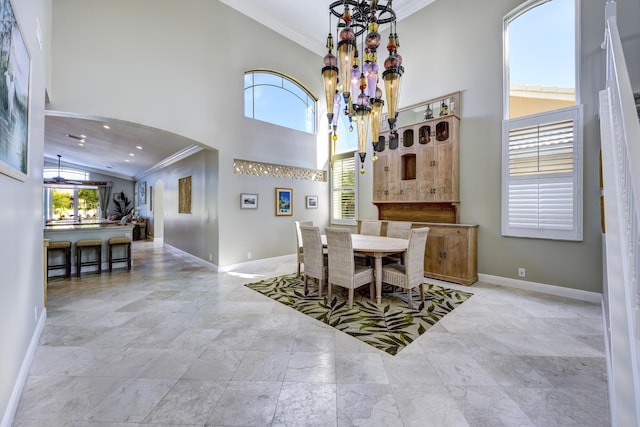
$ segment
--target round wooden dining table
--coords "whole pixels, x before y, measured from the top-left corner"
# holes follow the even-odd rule
[[[381,303],[382,283],[382,258],[388,255],[407,252],[408,244],[408,239],[394,238],[383,236],[356,234],[351,234],[353,251],[357,253],[373,257],[375,259],[374,268],[376,295],[376,300],[379,305]],[[321,236],[322,244],[326,246],[326,235]]]

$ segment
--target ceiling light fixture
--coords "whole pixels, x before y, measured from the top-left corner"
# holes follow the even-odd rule
[[[139,150],[143,150],[143,147],[138,145],[138,146],[135,147]]]
[[[329,5],[329,22],[331,28],[331,16],[339,17],[336,29],[339,41],[337,48],[338,58],[333,53],[333,37],[330,29],[326,46],[329,52],[324,58],[324,66],[322,70],[327,108],[327,115],[332,135],[332,145],[337,139],[337,119],[340,108],[340,93],[345,103],[345,113],[352,124],[354,118],[357,126],[359,153],[361,164],[360,172],[364,174],[364,162],[366,155],[366,143],[370,126],[374,151],[377,147],[383,106],[382,91],[377,85],[378,77],[377,50],[380,44],[379,25],[390,23],[390,30],[387,48],[389,55],[384,62],[385,71],[381,74],[385,84],[389,128],[396,134],[396,121],[401,80],[404,70],[401,57],[397,52],[399,46],[396,28],[396,14],[392,8],[392,0],[372,0],[368,2],[364,0],[338,0]],[[360,36],[361,55],[357,46],[357,37]],[[361,67],[358,58],[361,56],[364,62]]]
[[[109,130],[110,128],[110,126],[105,124],[104,126],[103,124],[103,128]]]

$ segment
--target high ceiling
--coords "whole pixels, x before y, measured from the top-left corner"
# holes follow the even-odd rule
[[[45,138],[44,153],[45,159],[57,163],[60,154],[62,164],[71,166],[76,165],[85,169],[127,179],[134,179],[158,164],[192,147],[196,142],[170,133],[127,122],[100,118],[51,112],[47,112],[45,119]],[[222,2],[312,51],[322,55],[326,54],[325,43],[329,25],[328,1],[317,1],[281,0],[275,1],[253,0],[219,0]],[[399,21],[421,9],[436,0],[394,0],[393,5]],[[84,146],[79,145],[82,135],[86,136]],[[107,130],[102,126],[106,125],[111,127]],[[332,24],[336,22],[333,17]]]

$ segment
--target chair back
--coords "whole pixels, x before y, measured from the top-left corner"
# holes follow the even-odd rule
[[[329,283],[345,287],[352,287],[354,280],[355,263],[351,236],[351,232],[345,228],[325,228],[327,242],[328,256]]]
[[[303,241],[301,232],[300,227],[303,226],[313,226],[313,221],[295,221],[295,225],[297,241],[297,246],[298,262],[303,262],[302,260],[303,246]]]
[[[381,233],[381,228],[382,222],[380,221],[366,220],[362,220],[360,228],[360,234],[371,235],[379,236]]]
[[[397,238],[408,239],[410,235],[412,226],[410,222],[402,221],[389,221],[387,224],[387,229],[386,236],[388,237]]]
[[[409,287],[417,283],[422,283],[424,279],[424,257],[429,227],[424,227],[420,228],[416,228],[411,230],[409,238],[408,247],[405,259],[406,271],[406,277]]]
[[[319,227],[309,226],[301,226],[300,227],[303,243],[303,253],[304,271],[307,276],[321,280],[325,279],[326,266],[324,261],[323,246],[321,239]]]

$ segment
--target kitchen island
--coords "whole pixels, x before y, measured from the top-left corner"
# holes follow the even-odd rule
[[[59,221],[48,221],[43,230],[45,240],[54,241],[68,241],[72,242],[71,256],[72,272],[74,270],[76,262],[75,255],[75,243],[80,240],[89,239],[100,239],[102,242],[102,270],[108,270],[108,240],[113,237],[132,237],[133,224],[128,223],[124,223],[102,220],[84,220],[80,221],[72,220],[61,220]],[[58,264],[63,263],[62,254],[52,254],[51,264]]]

